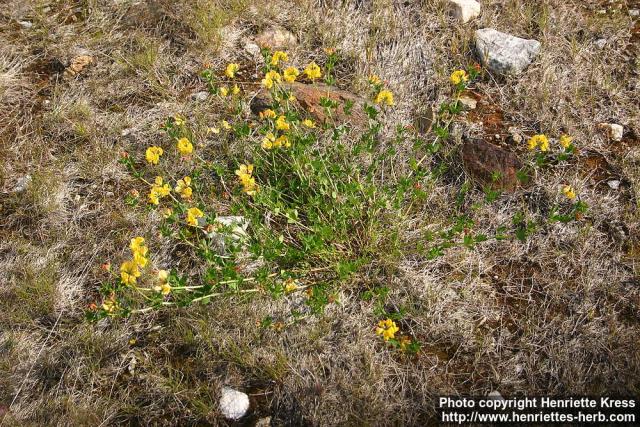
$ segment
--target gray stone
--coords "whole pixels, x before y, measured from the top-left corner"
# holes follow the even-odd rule
[[[24,192],[32,181],[32,179],[31,175],[25,175],[17,180],[16,184],[13,191],[16,193],[19,193]]]
[[[225,418],[233,420],[237,420],[243,417],[248,411],[250,404],[249,398],[247,394],[226,386],[222,388],[221,396],[219,403],[221,411]]]
[[[192,96],[193,100],[201,102],[207,100],[209,96],[209,93],[206,91],[199,91],[201,92],[194,93]]]
[[[476,50],[483,65],[493,72],[500,74],[518,74],[528,67],[534,59],[538,56],[541,46],[540,42],[530,39],[524,39],[509,34],[503,33],[491,28],[478,29],[475,34],[475,42]]]
[[[295,47],[297,44],[297,40],[294,34],[287,30],[279,28],[273,28],[264,31],[257,36],[256,36],[255,40],[258,46],[263,47],[268,47],[272,49],[282,49]]]
[[[621,182],[620,180],[611,180],[607,182],[607,183],[610,188],[614,190],[618,190],[620,186]]]
[[[459,98],[459,100],[463,107],[467,110],[471,110],[476,109],[477,105],[477,101],[474,97],[467,95],[462,94]]]
[[[480,3],[475,0],[450,0],[448,5],[450,13],[453,17],[462,23],[466,23],[480,15],[481,7]]]
[[[629,9],[629,15],[633,17],[639,17],[640,15],[640,9]]]
[[[617,142],[622,140],[624,132],[624,128],[622,125],[609,123],[601,123],[597,126],[606,133],[612,140]]]
[[[599,39],[597,39],[594,43],[599,49],[603,49],[605,46],[607,42],[607,40],[603,38]]]
[[[18,21],[18,24],[24,29],[28,29],[32,28],[33,24],[32,22],[26,21]]]

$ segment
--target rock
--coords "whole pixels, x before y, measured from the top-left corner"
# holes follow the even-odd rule
[[[515,154],[496,145],[480,140],[468,140],[463,144],[462,153],[462,157],[466,172],[483,185],[488,185],[495,189],[498,189],[510,192],[515,191],[520,184],[516,173],[522,168],[522,164]]]
[[[597,39],[594,43],[599,49],[603,49],[605,46],[607,42],[607,40],[603,38],[599,39]]]
[[[24,29],[31,29],[33,25],[33,23],[28,21],[18,21],[18,24]]]
[[[32,181],[32,176],[30,175],[26,175],[22,177],[21,177],[17,180],[16,184],[13,190],[15,193],[19,193],[24,192]]]
[[[268,47],[272,49],[283,49],[295,47],[297,44],[297,40],[294,34],[287,30],[280,28],[273,28],[264,31],[257,36],[256,35],[255,41],[259,47]]]
[[[523,137],[519,130],[516,127],[512,126],[507,129],[507,130],[512,140],[515,144],[519,144],[523,142]]]
[[[450,13],[453,17],[462,23],[466,23],[480,15],[481,7],[480,3],[474,0],[449,0],[449,5],[448,3]]]
[[[477,100],[473,97],[468,95],[462,94],[459,98],[459,100],[463,107],[467,110],[471,110],[476,109],[477,105]]]
[[[621,141],[623,137],[624,131],[624,127],[618,124],[602,123],[598,124],[598,128],[603,131],[614,141]]]
[[[244,393],[225,386],[222,389],[221,395],[219,403],[221,411],[225,418],[233,420],[237,420],[243,417],[249,409],[250,404],[248,395]]]
[[[205,91],[202,91],[192,94],[192,99],[194,99],[196,101],[202,102],[208,99],[209,96],[209,92]]]
[[[639,17],[640,15],[640,9],[629,9],[629,15],[633,17]]]
[[[256,58],[261,57],[261,52],[260,47],[256,44],[252,42],[246,42],[243,48],[251,57]]]
[[[493,72],[500,74],[519,74],[536,58],[540,51],[541,45],[538,41],[530,39],[525,39],[517,37],[497,31],[491,28],[480,29],[475,32],[475,43],[476,49],[482,63]]]
[[[492,391],[486,396],[489,398],[495,400],[505,400],[503,396],[501,395],[499,391],[495,390],[493,391]]]
[[[271,417],[267,417],[259,419],[256,423],[255,426],[256,427],[270,427],[271,425]]]
[[[363,109],[364,99],[349,92],[345,91],[323,84],[318,83],[311,85],[295,82],[290,84],[285,84],[284,87],[291,91],[296,99],[295,104],[300,107],[306,110],[309,114],[316,122],[323,123],[327,122],[329,119],[324,108],[320,104],[321,98],[327,98],[338,103],[338,107],[331,111],[332,116],[331,118],[337,122],[349,122],[357,127],[366,124],[368,119]],[[271,107],[271,98],[269,94],[266,90],[262,90],[251,100],[251,110],[256,114],[266,109]],[[348,115],[343,108],[347,102],[354,103]]]
[[[247,237],[247,230],[249,223],[247,219],[241,216],[224,216],[222,217],[217,217],[213,224],[207,225],[203,217],[198,220],[204,220],[202,226],[205,227],[205,233],[219,254],[224,255],[227,251],[227,242],[240,243]]]
[[[607,182],[607,183],[610,188],[614,190],[618,190],[620,186],[621,182],[620,180],[611,180]]]
[[[83,71],[86,67],[94,63],[93,57],[88,55],[81,55],[74,57],[71,61],[69,65],[65,70],[63,74],[65,78],[71,78],[77,75]]]

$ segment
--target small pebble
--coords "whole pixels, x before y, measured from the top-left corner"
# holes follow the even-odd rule
[[[620,186],[621,182],[620,180],[611,180],[607,182],[607,183],[610,188],[614,190],[618,190]]]
[[[219,403],[222,414],[227,418],[233,420],[237,420],[243,417],[249,409],[250,404],[248,395],[242,392],[233,389],[229,387],[223,387]]]

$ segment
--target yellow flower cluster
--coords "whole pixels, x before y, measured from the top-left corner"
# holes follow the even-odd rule
[[[193,152],[193,145],[189,140],[189,139],[184,137],[177,140],[177,148],[179,152],[183,155],[187,156]]]
[[[291,66],[291,67],[286,68],[283,73],[283,76],[285,81],[290,83],[294,82],[299,75],[300,75],[300,71],[295,67]]]
[[[306,127],[311,129],[316,127],[315,123],[311,120],[310,119],[306,119],[302,121],[302,124]]]
[[[155,285],[153,289],[157,292],[159,292],[163,295],[167,295],[171,292],[172,288],[168,282],[169,272],[165,270],[159,270],[157,275],[158,281],[157,285]]]
[[[176,126],[183,126],[185,123],[185,121],[183,117],[179,115],[177,115],[173,117],[173,124]]]
[[[567,185],[564,185],[562,189],[563,194],[569,199],[572,200],[576,198],[576,194],[574,190],[571,186]]]
[[[280,115],[276,120],[275,125],[277,130],[280,130],[285,131],[290,129],[290,124],[286,121],[286,117],[282,115]]]
[[[371,85],[377,86],[382,85],[382,80],[376,75],[370,75],[368,80]]]
[[[314,62],[310,62],[304,70],[304,74],[305,74],[307,78],[313,81],[322,77],[322,73],[320,67]]]
[[[239,180],[243,187],[243,191],[248,195],[253,196],[260,190],[256,183],[255,179],[252,175],[253,171],[253,164],[244,165],[246,164],[241,164],[238,170],[235,171],[235,173],[239,178]]]
[[[394,321],[390,319],[385,319],[387,320],[382,320],[378,323],[378,327],[376,329],[376,334],[382,337],[386,342],[390,339],[394,339],[396,334],[399,330],[399,329]]]
[[[204,213],[198,208],[196,207],[192,207],[187,210],[187,214],[186,219],[187,223],[191,226],[198,226],[198,219],[204,217]]]
[[[293,292],[297,290],[299,286],[298,281],[292,278],[288,278],[283,282],[285,293],[289,293]]]
[[[377,104],[384,104],[389,106],[393,106],[394,104],[394,97],[392,92],[386,89],[382,89],[377,95],[374,101]]]
[[[190,186],[192,181],[189,176],[185,176],[185,177],[177,181],[174,191],[180,195],[182,199],[187,199],[191,198],[193,192],[191,186]]]
[[[457,70],[453,72],[450,76],[450,82],[455,85],[458,85],[469,80],[469,77],[466,71],[461,69],[462,70]]]
[[[268,89],[272,89],[274,85],[275,84],[280,83],[282,79],[282,76],[276,71],[272,70],[266,73],[264,78],[261,82],[264,87]]]
[[[163,149],[157,146],[153,146],[146,149],[145,157],[148,163],[155,165],[159,163],[160,158],[163,154]]]
[[[165,197],[170,194],[170,188],[168,184],[166,184],[161,176],[157,176],[155,179],[154,184],[151,188],[150,192],[148,196],[148,199],[151,204],[158,205],[161,198]]]
[[[225,73],[225,74],[228,78],[233,79],[240,68],[240,65],[236,63],[229,63],[226,68]]]
[[[291,147],[291,143],[286,135],[281,135],[277,139],[273,133],[269,132],[264,138],[262,144],[262,148],[269,150],[275,148],[279,148],[283,147],[287,148]]]
[[[528,142],[528,146],[530,150],[534,150],[539,147],[542,152],[545,152],[549,150],[549,141],[545,134],[536,134],[530,138]]]
[[[267,109],[263,111],[262,110],[259,114],[259,117],[262,119],[272,119],[277,117],[277,114],[271,109]]]
[[[573,141],[573,138],[570,136],[566,134],[563,134],[559,139],[559,143],[562,147],[566,149],[570,147]]]
[[[275,51],[271,59],[270,64],[272,66],[278,66],[281,61],[283,62],[287,62],[288,60],[288,54],[282,51]]]
[[[120,272],[121,282],[126,285],[132,286],[136,284],[138,279],[141,275],[140,268],[144,268],[147,264],[148,261],[146,257],[149,249],[146,247],[144,237],[136,237],[130,240],[130,249],[132,253],[132,259],[122,263],[120,267]]]

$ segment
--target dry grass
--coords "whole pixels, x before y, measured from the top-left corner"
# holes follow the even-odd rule
[[[631,30],[639,28],[623,8],[600,15],[600,1],[486,0],[480,20],[463,26],[452,24],[444,14],[444,2],[379,0],[346,2],[301,0],[264,7],[244,1],[12,1],[0,11],[0,351],[0,412],[4,425],[225,425],[217,407],[217,393],[225,383],[250,391],[255,410],[247,424],[268,415],[275,425],[422,425],[433,417],[435,395],[465,393],[482,395],[488,392],[571,395],[640,393],[640,291],[637,193],[640,189],[639,51]],[[181,113],[202,128],[221,115],[215,102],[197,103],[190,95],[205,88],[196,74],[205,61],[219,68],[232,58],[252,63],[243,46],[246,40],[274,23],[294,31],[301,43],[289,53],[297,66],[321,57],[321,47],[337,47],[345,58],[338,68],[338,85],[358,92],[372,71],[388,82],[399,101],[389,120],[410,125],[426,106],[438,103],[449,94],[448,75],[452,69],[473,63],[472,39],[475,28],[489,27],[542,41],[542,56],[520,78],[484,78],[476,89],[488,103],[501,108],[504,124],[525,133],[566,131],[576,136],[580,160],[536,176],[536,185],[474,210],[469,207],[485,197],[477,188],[469,192],[464,205],[480,232],[494,229],[521,208],[534,218],[557,199],[559,185],[570,181],[591,207],[584,223],[552,226],[525,242],[488,242],[471,249],[455,247],[431,262],[412,249],[424,236],[425,227],[447,221],[458,209],[450,203],[465,178],[456,155],[459,139],[451,141],[452,165],[449,183],[439,183],[402,222],[403,252],[359,273],[356,285],[344,290],[326,312],[279,332],[255,327],[265,316],[283,317],[297,301],[262,297],[216,301],[205,307],[166,311],[121,321],[87,324],[81,315],[102,282],[100,264],[119,258],[129,236],[150,232],[158,218],[124,206],[124,196],[136,185],[117,160],[121,150],[140,153],[150,142],[164,137],[157,126],[166,116]],[[412,359],[386,350],[373,333],[374,304],[360,298],[361,289],[381,285],[391,288],[388,306],[406,310],[401,326],[423,342],[423,351]],[[625,125],[625,142],[614,145],[595,128],[602,120]],[[86,52],[96,61],[77,77],[65,78],[62,71],[72,58]],[[460,122],[456,134],[483,134],[481,126]],[[623,181],[619,191],[611,190],[603,180],[610,177]],[[162,247],[157,257],[169,260],[174,248]],[[373,271],[378,267],[390,272],[382,283]],[[243,150],[228,143],[226,156]],[[607,39],[603,49],[595,46],[597,39]]]

